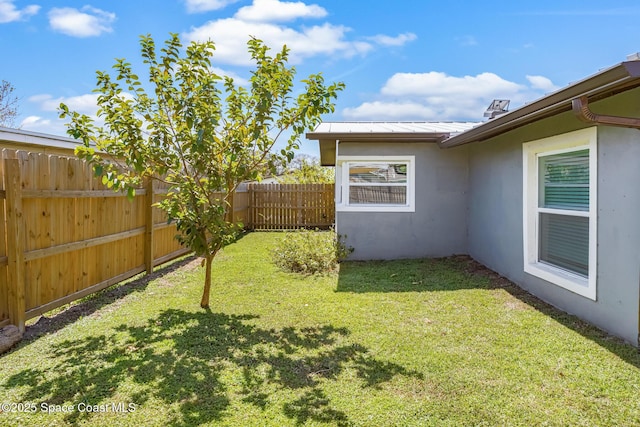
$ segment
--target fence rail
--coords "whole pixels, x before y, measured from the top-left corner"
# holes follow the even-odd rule
[[[252,184],[248,186],[249,200],[249,227],[262,230],[275,229],[291,229],[303,227],[310,228],[329,228],[334,222],[334,214],[335,210],[333,184]]]
[[[175,240],[176,226],[167,222],[166,214],[153,205],[166,196],[167,188],[163,183],[151,181],[137,191],[132,202],[126,196],[108,189],[92,172],[90,165],[80,159],[55,155],[3,149],[0,158],[0,327],[15,323],[22,331],[26,320],[143,272],[151,272],[154,267],[189,252]],[[249,229],[284,229],[304,227],[327,228],[334,222],[333,185],[251,184],[234,198],[234,217]]]
[[[12,323],[23,329],[25,321],[40,314],[143,272],[151,272],[153,267],[188,252],[174,238],[175,226],[164,226],[167,222],[163,212],[152,206],[161,196],[155,194],[154,184],[138,190],[134,201],[130,201],[122,194],[113,192],[94,177],[89,165],[76,158],[4,149],[0,158],[0,239],[0,326]]]

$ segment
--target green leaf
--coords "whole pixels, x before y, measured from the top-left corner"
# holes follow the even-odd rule
[[[225,245],[234,240],[239,227],[231,221],[228,202],[239,183],[272,174],[279,163],[288,164],[294,157],[300,135],[308,128],[320,122],[322,114],[333,110],[334,102],[342,84],[326,86],[319,75],[311,75],[303,89],[297,89],[294,81],[295,69],[287,64],[289,51],[286,46],[273,54],[263,41],[251,37],[246,45],[254,63],[248,87],[236,86],[232,79],[211,74],[214,42],[192,42],[184,50],[178,34],[171,34],[159,50],[150,35],[140,35],[143,75],[133,68],[139,62],[116,59],[111,72],[97,71],[98,116],[105,125],[98,127],[90,117],[70,110],[64,104],[60,104],[60,117],[68,120],[68,133],[83,144],[76,151],[78,156],[91,162],[95,173],[108,188],[126,192],[129,199],[133,199],[142,177],[152,175],[168,183],[170,189],[156,205],[166,213],[168,220],[175,220],[179,231],[178,240],[196,253],[212,257]],[[277,149],[280,137],[285,138],[285,149]],[[149,76],[148,83],[141,85],[139,75]]]

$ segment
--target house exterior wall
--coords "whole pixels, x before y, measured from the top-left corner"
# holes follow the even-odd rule
[[[467,231],[466,227],[468,178],[467,173],[467,147],[456,150],[442,150],[436,144],[424,143],[359,143],[340,142],[337,156],[392,156],[411,155],[415,156],[415,212],[336,212],[336,224],[338,233],[346,236],[346,243],[355,249],[349,259],[387,259],[433,257],[438,257],[467,252]],[[340,191],[339,184],[335,190]]]
[[[640,182],[640,130],[598,126],[598,178],[597,203],[598,209],[596,302],[524,272],[523,245],[523,169],[522,143],[564,133],[586,127],[569,112],[526,126],[481,143],[470,144],[469,150],[469,186],[468,253],[475,259],[544,300],[563,310],[576,315],[634,344],[638,345],[638,328],[640,261],[640,222],[637,217],[640,207],[640,192],[636,183]],[[638,89],[594,105],[594,111],[609,114],[636,116],[640,110]]]

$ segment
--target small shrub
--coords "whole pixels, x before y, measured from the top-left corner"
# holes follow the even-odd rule
[[[277,266],[286,271],[306,274],[327,273],[336,269],[339,262],[354,250],[345,246],[342,236],[336,234],[333,230],[329,232],[324,232],[308,230],[298,230],[291,232],[286,232],[284,236],[272,251],[272,260]]]

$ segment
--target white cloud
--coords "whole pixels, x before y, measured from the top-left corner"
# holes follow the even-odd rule
[[[42,116],[38,115],[31,115],[23,119],[20,124],[21,129],[50,134],[67,136],[66,132],[67,128],[65,124],[69,121],[66,119],[60,119],[58,116],[58,107],[62,101],[69,106],[72,111],[77,111],[88,115],[95,119],[95,115],[97,111],[97,95],[90,94],[67,98],[63,97],[55,98],[48,94],[41,94],[29,97],[28,101],[37,105],[37,108],[43,113]]]
[[[42,117],[38,116],[27,116],[20,124],[20,128],[24,128],[23,127],[32,129],[35,127],[47,127],[51,125],[51,120],[47,119],[43,119]]]
[[[216,67],[212,67],[211,72],[219,76],[232,78],[236,86],[246,86],[250,83],[246,78],[242,77],[236,73]]]
[[[22,9],[17,9],[12,0],[0,0],[0,23],[6,23],[23,20],[35,14],[40,10],[40,6],[36,5],[31,5],[27,6]]]
[[[404,33],[394,37],[381,34],[367,38],[381,45],[386,46],[401,46],[407,43],[417,39],[416,35],[412,33]]]
[[[539,89],[548,92],[552,92],[560,88],[554,84],[551,80],[543,76],[535,76],[527,75],[526,77],[529,82],[534,89]]]
[[[216,43],[215,60],[224,63],[239,65],[250,65],[250,57],[247,52],[246,43],[251,35],[262,40],[269,46],[279,50],[284,44],[291,49],[290,59],[292,63],[298,63],[304,58],[319,55],[339,55],[343,57],[350,57],[360,54],[365,54],[374,47],[367,42],[347,41],[344,36],[349,30],[348,28],[327,23],[320,25],[304,28],[300,31],[292,28],[266,23],[244,21],[234,18],[228,18],[210,22],[185,34],[184,38],[189,41],[199,41],[212,40]]]
[[[302,2],[282,2],[278,0],[254,0],[252,5],[240,8],[234,17],[244,21],[267,22],[282,22],[294,20],[300,18],[322,18],[327,15],[327,11],[323,8],[315,4],[309,5]]]
[[[80,10],[73,8],[52,8],[48,15],[51,28],[64,34],[75,37],[87,37],[98,36],[103,33],[113,31],[111,26],[117,17],[114,13],[108,12],[89,6],[85,6]]]
[[[454,77],[441,72],[430,72],[426,73],[397,73],[390,78],[381,90],[381,94],[392,96],[425,96],[432,97],[436,96],[445,97],[457,96],[480,97],[494,97],[517,92],[521,89],[520,85],[507,81],[492,73],[484,73],[474,76]]]
[[[29,97],[28,100],[38,105],[41,110],[49,112],[57,112],[60,104],[63,103],[67,105],[71,111],[75,111],[88,115],[95,116],[98,108],[97,102],[98,98],[98,94],[86,94],[70,97],[61,97],[55,98],[48,94],[42,94]]]
[[[68,136],[67,129],[63,120],[55,118],[47,118],[35,115],[31,115],[22,120],[19,126],[20,129],[52,135]]]
[[[391,36],[381,34],[369,37],[363,35],[357,39],[347,37],[352,30],[345,26],[326,21],[312,26],[294,25],[289,22],[300,19],[314,19],[325,18],[328,14],[324,8],[315,4],[308,4],[303,1],[261,0],[253,0],[251,5],[242,7],[230,18],[213,20],[197,27],[193,27],[182,35],[183,41],[202,41],[213,40],[216,45],[215,60],[221,63],[247,66],[251,63],[246,44],[251,36],[262,40],[274,50],[279,50],[285,44],[290,50],[290,62],[296,64],[307,58],[322,55],[337,58],[350,58],[356,56],[364,56],[378,46],[401,46],[415,39],[415,34],[407,33]]]
[[[38,109],[43,112],[43,116],[52,118],[44,118],[36,115],[32,115],[24,119],[20,126],[25,129],[53,134],[62,135],[66,134],[66,125],[70,119],[59,119],[59,106],[62,102],[67,105],[70,111],[75,111],[88,116],[94,120],[95,125],[100,126],[104,126],[104,120],[97,116],[98,104],[98,94],[91,93],[68,97],[54,97],[49,94],[41,94],[32,96],[28,98],[29,102],[36,104]],[[129,93],[123,92],[121,97],[132,100],[133,96]]]
[[[481,121],[483,113],[493,99],[510,99],[512,109],[545,94],[540,90],[552,87],[551,80],[541,76],[527,76],[530,85],[520,84],[506,80],[493,73],[482,73],[475,76],[451,76],[441,72],[429,72],[425,73],[398,73],[389,78],[373,101],[367,101],[358,106],[343,109],[344,119],[367,120]]]
[[[188,13],[200,13],[209,11],[218,10],[223,8],[230,4],[234,3],[239,0],[185,0],[186,7]]]

